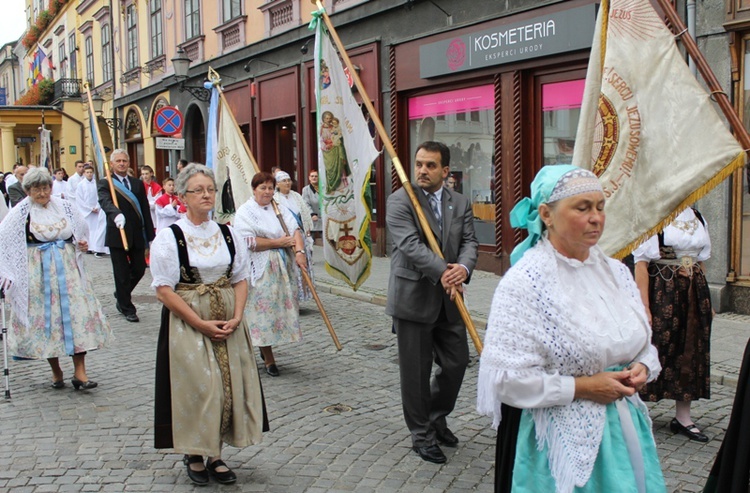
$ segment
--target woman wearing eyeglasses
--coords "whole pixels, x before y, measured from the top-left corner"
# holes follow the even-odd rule
[[[237,476],[221,459],[222,444],[243,447],[261,442],[261,432],[268,428],[252,344],[243,314],[247,295],[248,262],[246,249],[238,246],[239,239],[231,228],[209,220],[209,212],[215,207],[216,187],[213,172],[205,166],[193,163],[184,168],[175,181],[176,192],[187,208],[186,216],[159,232],[151,247],[151,270],[157,297],[164,305],[157,351],[155,421],[155,448],[171,448],[183,454],[188,476],[195,485],[206,485],[211,475],[218,483],[227,484],[236,482]]]
[[[307,266],[304,241],[296,220],[290,211],[284,207],[277,206],[289,234],[285,232],[275,212],[272,203],[276,182],[273,176],[265,171],[254,175],[251,182],[253,196],[236,211],[235,226],[240,237],[244,239],[243,245],[249,249],[250,263],[250,283],[247,310],[247,315],[253,343],[259,347],[266,366],[266,372],[271,376],[280,376],[271,346],[300,341],[302,336],[299,325],[299,303],[297,295],[297,277],[295,265],[304,270]]]

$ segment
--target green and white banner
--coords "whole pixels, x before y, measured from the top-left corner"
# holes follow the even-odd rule
[[[344,280],[355,290],[369,277],[371,262],[370,220],[371,216],[370,184],[371,166],[378,154],[362,110],[352,94],[350,80],[346,73],[321,20],[316,19],[315,60],[316,94],[317,106],[319,194],[321,198],[321,213],[323,224],[324,254],[327,272],[334,277]]]

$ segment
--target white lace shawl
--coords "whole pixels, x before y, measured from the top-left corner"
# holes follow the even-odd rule
[[[498,391],[501,378],[513,379],[539,373],[575,376],[591,375],[605,370],[603,352],[590,335],[596,333],[597,328],[582,310],[578,310],[570,288],[561,285],[555,257],[550,242],[542,240],[524,254],[518,262],[501,280],[494,294],[479,368],[477,407],[478,412],[492,417],[494,429],[500,424],[503,398]],[[606,406],[587,400],[578,399],[567,405],[530,409],[535,423],[537,445],[540,450],[546,445],[549,451],[549,466],[559,492],[572,492],[575,486],[582,486],[587,483],[593,469],[604,429]],[[618,302],[633,304],[634,309],[639,309],[640,296],[630,273],[622,263],[605,257],[623,296]],[[647,410],[636,394],[632,400],[640,409]],[[649,329],[648,340],[652,337]]]
[[[289,194],[285,195],[277,190],[274,194],[274,200],[281,206],[287,207],[294,212],[300,214],[302,220],[304,232],[303,236],[305,236],[311,232],[313,228],[312,214],[312,210],[302,196],[294,190],[290,190]]]
[[[27,196],[20,203],[13,207],[0,225],[0,284],[5,290],[6,295],[16,316],[22,324],[28,324],[28,301],[29,297],[27,244],[25,234],[26,230],[25,225],[32,206],[31,199]],[[69,201],[53,196],[49,199],[64,215],[72,226],[74,241],[86,240],[88,236],[88,226],[74,206]],[[76,258],[80,275],[85,278],[82,257],[76,247]]]
[[[285,234],[270,204],[265,210],[251,197],[246,203],[240,206],[235,215],[234,222],[234,230],[243,239],[253,239],[257,237],[272,239],[280,238]],[[257,280],[261,278],[269,261],[270,250],[256,251],[249,248],[249,259],[250,281],[252,286],[256,285]],[[279,209],[291,236],[298,228],[297,221],[289,210],[279,205]],[[247,248],[247,242],[243,242]]]

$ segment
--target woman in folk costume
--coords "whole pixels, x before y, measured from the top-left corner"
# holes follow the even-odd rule
[[[236,474],[220,459],[223,444],[239,447],[260,443],[263,429],[267,429],[261,388],[246,321],[243,315],[247,293],[247,253],[231,228],[209,220],[209,213],[214,207],[216,188],[213,172],[205,166],[193,163],[184,168],[176,183],[177,192],[187,207],[186,217],[160,232],[151,247],[153,285],[158,299],[164,304],[156,361],[155,448],[171,448],[183,454],[188,476],[197,485],[206,485],[211,474],[219,483],[228,484],[236,481]]]
[[[711,243],[704,219],[693,208],[686,208],[659,234],[653,236],[634,251],[635,278],[651,320],[654,334],[654,345],[658,348],[660,361],[663,369],[659,381],[649,385],[640,393],[643,399],[654,402],[664,399],[674,399],[676,403],[676,415],[669,425],[673,433],[680,433],[695,441],[707,442],[708,438],[693,422],[690,411],[692,400],[710,397],[710,342],[713,313],[708,285],[704,272],[704,262],[710,257]]]
[[[253,196],[237,210],[235,217],[235,227],[250,255],[250,284],[246,314],[253,344],[260,347],[261,355],[265,362],[267,374],[279,377],[279,372],[271,346],[302,340],[299,324],[299,303],[297,293],[297,268],[307,269],[304,241],[293,214],[286,208],[279,205],[278,210],[288,230],[287,235],[274,211],[272,203],[276,183],[273,176],[265,171],[254,175],[251,182]],[[294,253],[290,254],[289,247],[294,248]]]
[[[45,168],[33,168],[24,176],[23,185],[28,196],[12,209],[0,225],[0,282],[12,307],[11,325],[9,335],[9,353],[20,358],[33,359],[47,359],[52,370],[52,387],[59,390],[65,386],[59,357],[72,356],[75,374],[71,381],[76,390],[96,388],[97,383],[88,378],[85,365],[86,352],[103,347],[110,340],[111,330],[89,281],[86,277],[80,252],[87,250],[88,229],[85,222],[72,204],[66,200],[51,196],[52,178]]]
[[[478,378],[478,412],[491,416],[498,431],[495,490],[499,492],[666,492],[647,409],[636,393],[649,381],[655,380],[661,368],[655,348],[650,344],[651,332],[640,296],[628,269],[623,264],[607,257],[597,245],[604,226],[604,194],[594,173],[569,165],[543,166],[531,185],[532,196],[519,202],[511,213],[511,225],[529,230],[529,237],[511,253],[512,267],[499,283],[493,298]]]
[[[312,211],[301,195],[292,189],[292,182],[290,177],[285,171],[278,171],[275,176],[277,191],[274,196],[274,200],[281,206],[287,209],[292,213],[303,236],[305,245],[304,249],[307,262],[307,272],[310,279],[314,284],[314,275],[312,266],[313,262],[313,248],[314,242],[312,238],[313,223],[312,218]],[[299,301],[301,302],[313,299],[312,292],[303,279],[299,271],[297,276]]]
[[[109,250],[104,244],[106,224],[106,215],[102,210],[98,202],[97,184],[94,178],[94,171],[92,165],[86,164],[84,167],[84,176],[77,185],[75,194],[76,198],[75,204],[81,214],[84,218],[89,228],[89,252],[95,253],[98,258],[102,258],[104,254],[108,254]]]

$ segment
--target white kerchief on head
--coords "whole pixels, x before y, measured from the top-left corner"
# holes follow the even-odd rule
[[[289,174],[281,170],[276,172],[275,178],[277,183],[284,180],[288,179],[291,180],[291,178]]]
[[[546,203],[552,203],[565,198],[585,193],[594,192],[603,192],[601,184],[599,180],[595,174],[588,170],[578,168],[565,173],[557,182]]]

